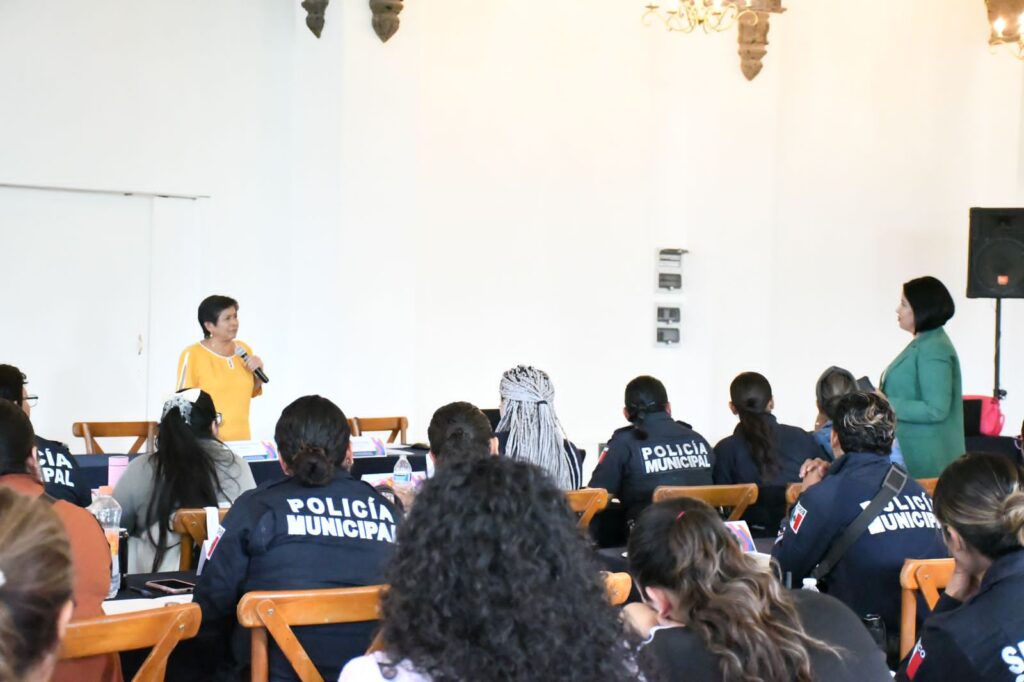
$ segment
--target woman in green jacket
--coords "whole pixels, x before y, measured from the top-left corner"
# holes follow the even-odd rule
[[[955,313],[954,303],[946,287],[935,277],[922,277],[905,283],[897,312],[900,327],[915,337],[887,368],[882,377],[881,388],[897,415],[897,434],[909,473],[916,478],[937,477],[946,466],[965,452],[960,363],[955,348],[942,327]]]

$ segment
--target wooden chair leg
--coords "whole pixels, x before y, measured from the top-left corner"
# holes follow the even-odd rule
[[[268,634],[266,629],[262,628],[254,628],[251,633],[251,682],[267,682],[269,678],[268,647]]]

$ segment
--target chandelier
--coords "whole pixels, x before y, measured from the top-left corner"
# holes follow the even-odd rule
[[[990,44],[994,47],[1002,45],[1006,45],[1015,56],[1019,59],[1024,59],[1024,40],[1020,33],[1020,27],[1024,25],[1024,13],[1017,17],[1017,31],[1012,35],[1006,35],[1007,21],[1002,17],[998,17],[992,24],[993,33],[990,39]]]
[[[986,0],[990,29],[989,45],[994,49],[1000,46],[1005,46],[1019,59],[1024,59],[1024,39],[1021,35],[1021,29],[1024,25],[1024,0]]]
[[[666,0],[662,2],[650,0],[642,17],[645,25],[649,25],[656,19],[661,19],[667,30],[690,33],[699,27],[706,33],[726,31],[738,21],[752,25],[758,22],[757,12],[752,9],[752,0],[740,0],[741,4],[732,0]]]

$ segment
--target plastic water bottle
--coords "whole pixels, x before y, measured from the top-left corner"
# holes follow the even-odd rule
[[[880,615],[874,614],[868,614],[862,618],[862,620],[875,642],[884,653],[887,649],[887,637],[885,625]]]
[[[111,556],[111,579],[108,599],[116,596],[120,588],[119,543],[119,534],[122,509],[118,502],[112,497],[112,488],[108,486],[101,486],[96,500],[87,508],[97,519],[102,527],[110,548]]]
[[[393,481],[395,486],[410,486],[412,483],[412,466],[405,454],[401,453],[398,461],[397,461],[393,470]]]
[[[812,577],[802,579],[802,589],[817,592],[819,592],[816,579]]]

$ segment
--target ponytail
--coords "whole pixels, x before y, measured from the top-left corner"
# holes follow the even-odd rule
[[[187,389],[177,393],[165,405],[165,411],[160,423],[156,451],[152,456],[154,479],[153,493],[146,508],[146,535],[155,548],[152,571],[157,572],[167,552],[169,539],[173,532],[171,525],[174,512],[182,508],[197,508],[218,505],[218,494],[224,494],[216,463],[201,444],[201,437],[212,439],[212,425],[216,414],[212,398],[206,392],[190,393],[199,389]]]
[[[662,382],[651,376],[638,376],[630,381],[625,390],[624,401],[628,420],[634,425],[634,436],[639,440],[646,440],[649,435],[644,425],[648,415],[666,411],[668,403],[667,392]]]
[[[746,372],[737,376],[730,385],[730,398],[740,420],[736,430],[749,446],[754,461],[762,477],[771,477],[778,471],[779,463],[773,436],[769,408],[772,398],[771,386],[764,376],[755,372]]]

